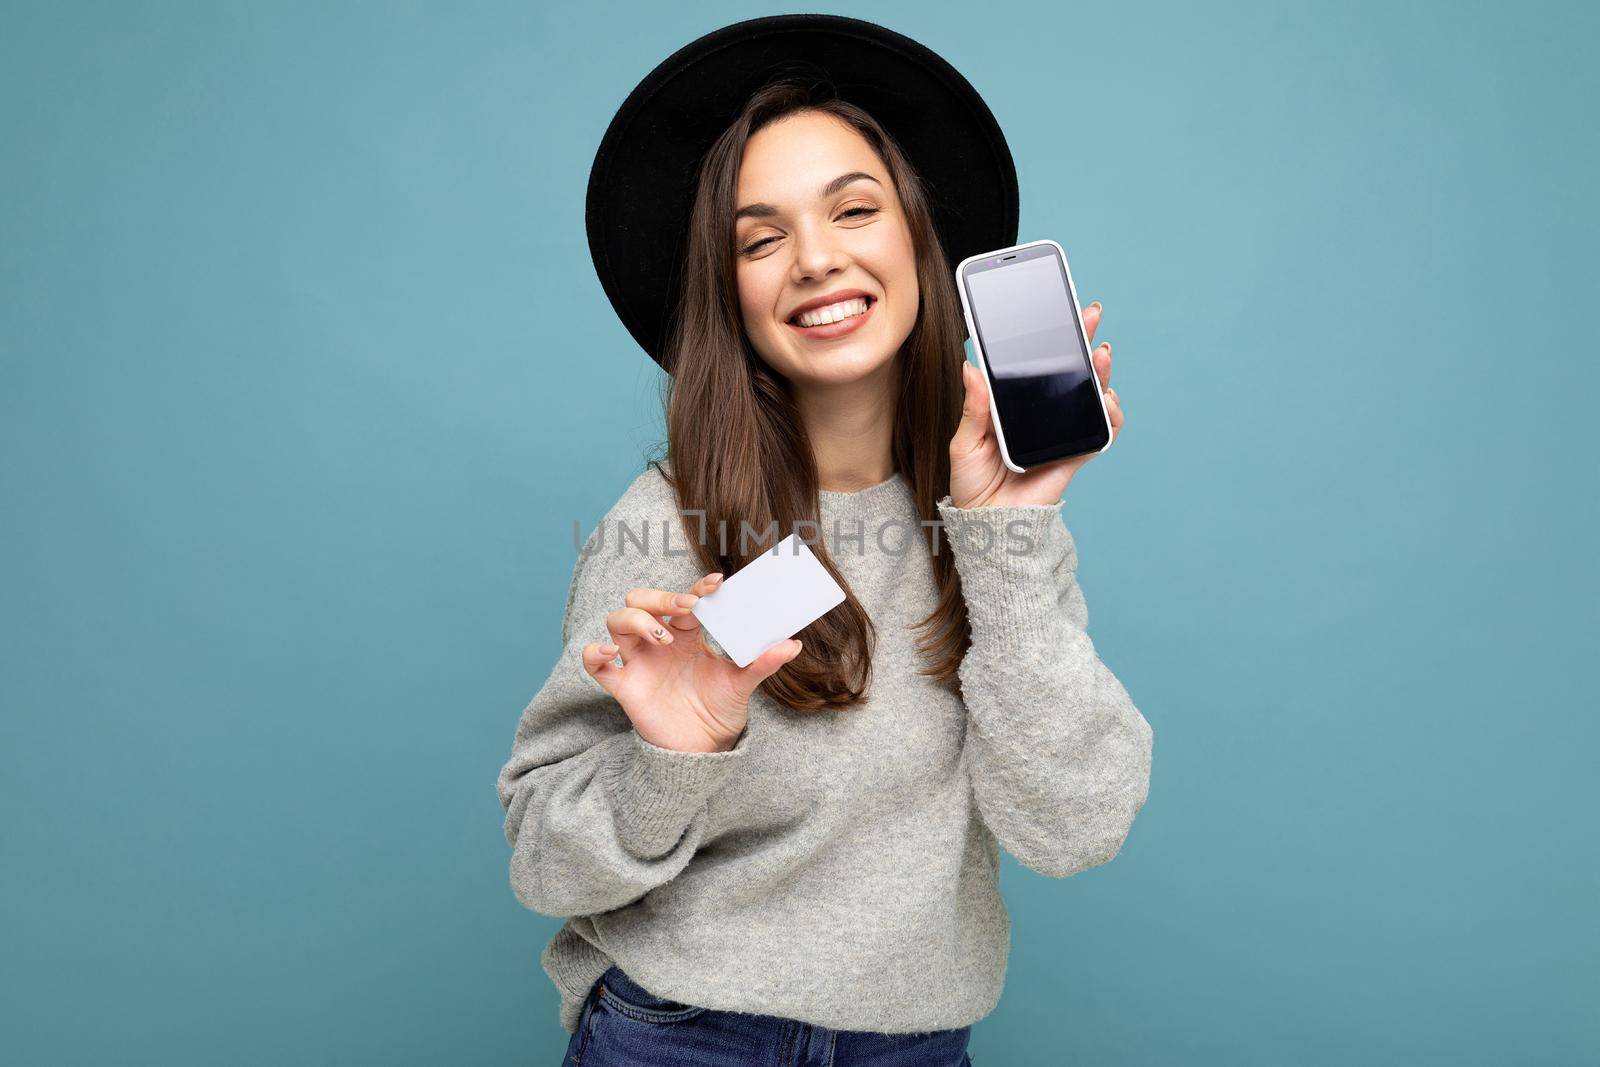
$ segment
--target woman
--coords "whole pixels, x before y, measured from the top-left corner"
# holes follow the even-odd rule
[[[1152,730],[1093,649],[1060,499],[1087,455],[1015,475],[999,460],[983,378],[967,364],[949,254],[923,175],[901,147],[909,119],[891,136],[871,113],[806,81],[780,75],[749,94],[702,155],[686,214],[682,279],[664,343],[630,309],[607,255],[595,257],[614,304],[667,370],[667,457],[638,476],[583,547],[568,595],[561,660],[523,715],[500,784],[516,896],[537,912],[569,918],[542,958],[562,994],[569,1064],[966,1064],[969,1028],[998,1002],[1009,948],[1009,920],[998,890],[998,847],[1042,873],[1060,878],[1112,859],[1147,796]],[[787,533],[800,532],[849,594],[847,601],[742,669],[716,653],[690,610],[697,599]],[[868,23],[828,16],[780,16],[722,30],[694,56],[726,58],[726,41],[771,41],[774,27],[803,27],[863,43],[857,72],[884,70],[872,48],[904,57],[916,43]],[[993,230],[964,236],[970,252],[1015,242]],[[999,135],[978,123],[942,134],[950,144]],[[972,92],[947,66],[919,56],[949,90]],[[1109,344],[1093,352],[1100,383],[1110,379]],[[1083,325],[1093,335],[1101,308],[1090,304]],[[1107,388],[1114,435],[1124,416]],[[830,49],[831,69],[851,63]]]

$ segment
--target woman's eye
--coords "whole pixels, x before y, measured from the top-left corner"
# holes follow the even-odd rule
[[[841,213],[840,218],[855,216],[863,216],[875,214],[880,209],[858,206]],[[759,250],[763,246],[778,239],[777,237],[769,237],[759,241],[755,242],[739,250],[741,254],[747,255]]]

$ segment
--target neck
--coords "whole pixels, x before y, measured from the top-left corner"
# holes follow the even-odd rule
[[[868,378],[840,384],[811,384],[795,393],[796,404],[810,440],[818,472],[820,490],[851,492],[882,483],[893,474],[892,444],[895,415],[895,395],[890,385],[897,381],[898,359],[891,361]]]

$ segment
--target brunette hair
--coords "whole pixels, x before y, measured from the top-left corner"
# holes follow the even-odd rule
[[[837,97],[826,79],[790,73],[759,88],[701,161],[679,289],[663,361],[667,472],[658,459],[649,461],[673,487],[681,512],[701,512],[686,536],[704,571],[735,572],[771,545],[741,536],[743,522],[757,535],[776,525],[780,539],[801,523],[820,531],[817,469],[788,381],[762,361],[743,329],[736,280],[734,211],[737,178],[745,144],[760,129],[786,116],[807,111],[835,115],[866,139],[889,172],[913,239],[920,296],[918,318],[896,357],[902,370],[892,441],[893,467],[910,483],[939,593],[936,609],[915,627],[924,633],[915,644],[927,663],[919,672],[955,690],[958,668],[971,640],[957,572],[935,502],[949,491],[949,442],[960,421],[962,405],[963,320],[950,266],[938,239],[924,185],[890,135],[866,111]],[[848,594],[845,602],[801,631],[802,653],[762,683],[768,695],[794,710],[841,709],[860,702],[870,684],[874,626],[818,537],[803,538]],[[730,532],[726,539],[701,534],[721,528]]]

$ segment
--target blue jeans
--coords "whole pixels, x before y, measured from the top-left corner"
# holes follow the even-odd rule
[[[972,1067],[966,1051],[971,1026],[923,1033],[895,1034],[830,1029],[775,1016],[716,1010],[675,1002],[650,994],[613,964],[591,990],[575,1033],[571,1037],[563,1067],[738,1067]]]

